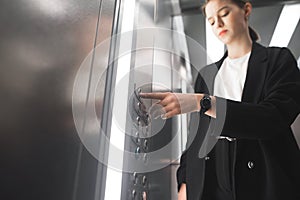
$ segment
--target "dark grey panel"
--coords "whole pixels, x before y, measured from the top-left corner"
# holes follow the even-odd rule
[[[300,39],[300,24],[298,21],[298,24],[294,32],[288,45],[288,48],[291,50],[294,55],[296,59],[299,59],[300,55],[300,41],[299,43]]]
[[[289,50],[290,49],[297,60],[300,59],[300,42],[299,44],[300,38],[300,24],[298,21],[298,24],[295,30],[288,46]],[[299,148],[300,150],[300,116],[299,114],[295,121],[292,125],[292,126],[294,133],[294,134],[298,143]],[[298,66],[300,69],[300,66],[298,62]]]
[[[282,5],[278,5],[276,6],[271,6],[254,8],[250,17],[249,22],[250,26],[252,26],[257,32],[260,36],[260,43],[266,46],[270,46],[269,45],[278,20],[282,9],[283,7]]]
[[[196,63],[200,65],[200,66],[204,66],[206,63],[206,58],[202,53],[193,51],[193,42],[191,45],[190,41],[194,40],[198,43],[205,49],[206,47],[206,37],[205,18],[200,14],[195,14],[193,15],[185,15],[184,14],[183,19],[185,34],[193,40],[188,40],[187,39],[188,50],[189,48],[190,62],[192,63]],[[197,75],[198,70],[196,66],[192,66],[192,70],[193,80],[195,80]]]

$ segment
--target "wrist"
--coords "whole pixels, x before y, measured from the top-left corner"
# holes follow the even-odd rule
[[[210,110],[212,105],[211,105],[212,103],[211,96],[207,94],[204,94],[202,99],[200,101],[200,115],[206,114],[205,113],[209,110]]]
[[[211,105],[210,109],[208,109],[205,113],[205,114],[214,118],[216,118],[216,97],[212,96],[210,96],[211,100]],[[200,103],[202,98],[206,95],[201,93],[197,93],[196,95],[197,101],[197,111],[201,111],[201,105]]]
[[[201,100],[204,96],[204,94],[197,93],[196,95],[197,101],[197,110],[198,112],[202,109],[201,108],[200,102]]]
[[[208,111],[207,110],[205,114],[210,116],[214,118],[216,118],[216,97],[213,96],[209,96],[211,97],[211,107]]]

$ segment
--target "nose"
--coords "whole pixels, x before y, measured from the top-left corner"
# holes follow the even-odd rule
[[[221,17],[217,17],[216,24],[217,27],[223,27],[224,25],[224,23]]]

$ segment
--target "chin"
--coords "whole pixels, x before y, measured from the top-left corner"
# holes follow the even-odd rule
[[[227,45],[229,41],[227,40],[229,39],[223,38],[219,38],[219,39],[223,44]]]

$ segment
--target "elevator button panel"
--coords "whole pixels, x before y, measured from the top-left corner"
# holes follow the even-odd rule
[[[139,95],[139,94],[141,91],[140,87],[139,89],[134,90],[133,94],[130,96],[129,103],[130,105],[128,106],[130,115],[132,120],[136,126],[148,126],[150,121],[149,115],[146,107]]]

